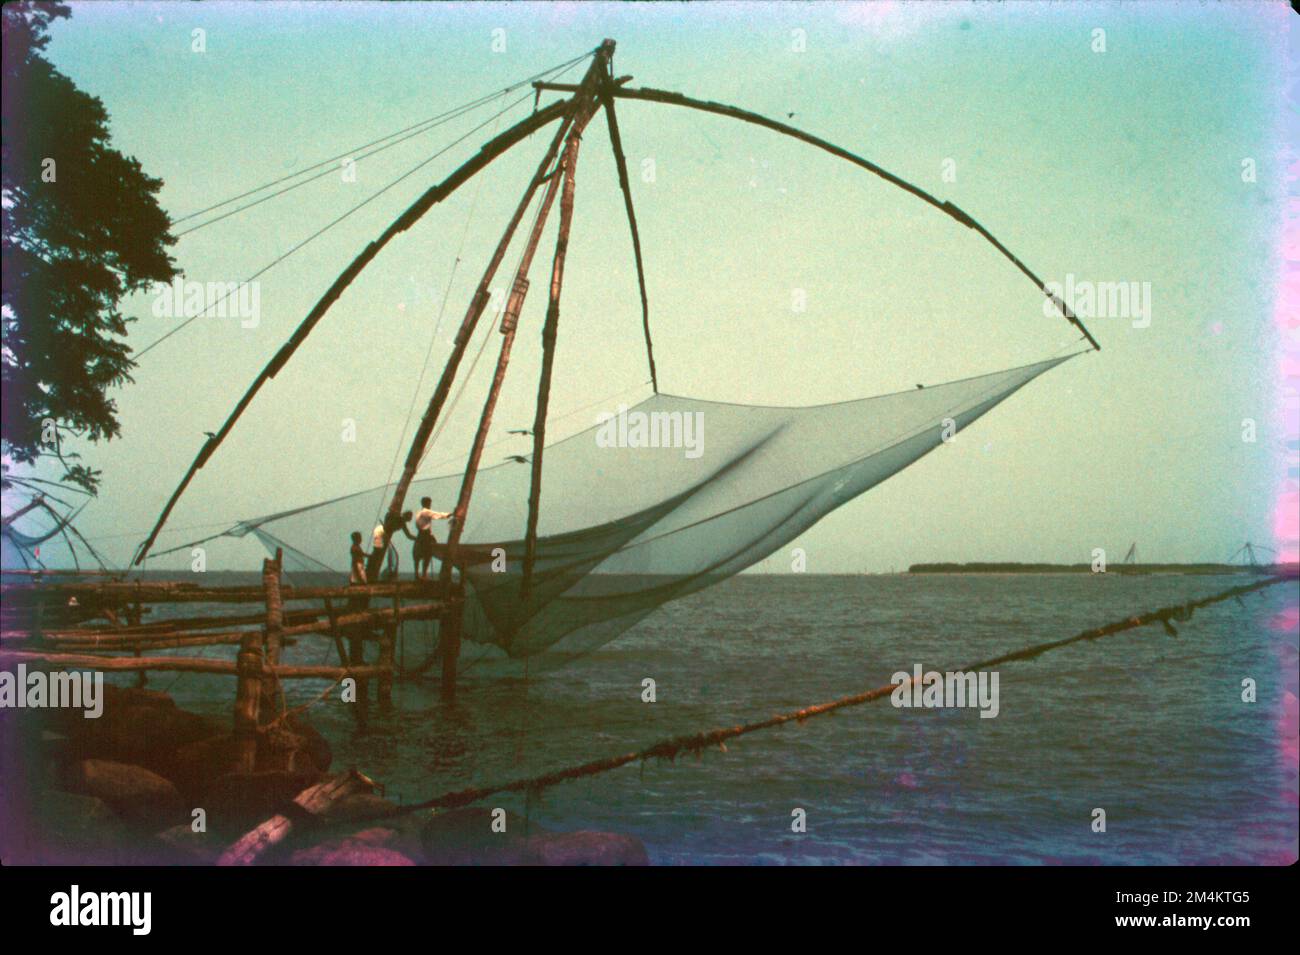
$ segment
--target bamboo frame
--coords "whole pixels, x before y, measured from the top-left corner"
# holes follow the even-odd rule
[[[224,440],[261,387],[279,372],[333,304],[360,273],[391,239],[412,226],[436,204],[442,201],[499,156],[537,130],[547,125],[565,113],[568,103],[562,100],[544,108],[506,130],[481,147],[480,152],[459,167],[441,182],[427,190],[375,240],[366,246],[340,274],[269,363],[257,376],[220,429],[202,447],[165,506],[151,532],[137,551],[133,564],[139,566],[145,559],[175,506],[193,478]]]

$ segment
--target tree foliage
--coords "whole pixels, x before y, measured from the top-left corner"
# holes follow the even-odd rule
[[[131,350],[125,340],[128,321],[117,307],[124,296],[158,282],[169,282],[177,270],[166,249],[173,243],[169,219],[156,200],[163,181],[146,175],[139,162],[111,147],[106,109],[99,99],[82,91],[43,56],[51,21],[70,16],[63,4],[20,3],[3,6],[2,267],[3,296],[0,305],[0,369],[3,385],[3,455],[12,462],[26,465],[51,455],[63,464],[62,480],[93,493],[101,473],[77,462],[78,455],[63,444],[70,436],[94,442],[119,436],[121,430],[111,389],[131,381]]]

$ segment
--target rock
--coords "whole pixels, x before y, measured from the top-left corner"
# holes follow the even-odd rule
[[[527,840],[528,850],[538,859],[537,864],[547,866],[644,866],[650,863],[643,843],[634,837],[622,834],[593,831],[580,831],[571,833],[550,833],[531,837]]]
[[[227,835],[241,835],[278,813],[303,790],[324,780],[324,774],[314,772],[295,772],[272,771],[247,774],[241,773],[227,773],[213,780],[196,802],[196,806],[206,810],[209,830]]]
[[[324,772],[325,767],[318,766],[312,755],[313,748],[319,752],[319,747],[307,737],[281,726],[267,731],[259,738],[256,756],[258,770],[296,772],[318,771]],[[326,743],[325,756],[327,763],[332,757]]]
[[[236,745],[231,733],[222,733],[183,745],[174,752],[170,761],[168,777],[188,799],[197,800],[220,777],[226,775],[234,764],[236,756]]]
[[[386,845],[395,835],[393,830],[381,828],[370,828],[341,839],[332,840],[310,848],[297,851],[290,856],[289,863],[293,865],[344,866],[412,866],[416,864],[411,858]]]
[[[175,856],[177,864],[214,864],[225,847],[208,836],[207,832],[194,832],[191,823],[182,823],[158,833],[155,838]]]
[[[330,806],[322,816],[323,821],[329,824],[343,824],[381,819],[400,813],[400,806],[372,793],[357,793]]]
[[[140,829],[156,830],[174,822],[188,813],[181,795],[170,781],[141,766],[91,758],[75,763],[67,773],[66,786],[70,791],[96,797],[102,800],[124,820]]]
[[[332,764],[332,749],[327,739],[302,715],[289,715],[285,721],[287,728],[304,740],[304,747],[316,769],[322,772],[327,772]]]
[[[213,736],[224,728],[221,722],[151,700],[107,707],[98,719],[74,721],[63,730],[71,737],[70,748],[84,758],[95,758],[137,764],[169,776],[175,759],[176,751],[187,744]]]
[[[508,827],[505,833],[494,833],[491,828],[492,815],[489,809],[473,807],[438,813],[427,819],[420,832],[424,861],[433,865],[464,865],[487,864],[499,865],[526,864],[527,860],[522,846],[523,838]]]
[[[97,725],[102,726],[105,718],[131,707],[140,706],[152,707],[156,709],[176,709],[175,703],[168,694],[158,691],[136,688],[124,688],[106,682],[102,688],[102,714],[94,719],[87,719],[82,709],[52,708],[41,711],[49,729],[72,736],[78,736]]]
[[[503,834],[491,830],[491,813],[488,809],[471,808],[438,814],[427,820],[421,831],[424,862],[435,865],[519,865],[542,866],[607,865],[648,865],[648,858],[643,844],[634,837],[613,833],[586,831],[571,833],[552,833],[532,827],[528,837],[509,827]]]
[[[76,865],[119,865],[131,862],[130,835],[124,823],[103,800],[96,797],[56,790],[39,792],[32,803],[30,819],[8,821],[10,831],[6,833],[5,864]]]
[[[172,756],[166,774],[182,792],[197,798],[211,787],[217,779],[228,774],[235,761],[239,748],[232,734],[224,732],[180,746]],[[310,753],[318,750],[310,738],[280,730],[259,741],[256,759],[258,772],[279,772],[294,775],[324,774],[324,770],[314,760]],[[331,759],[325,742],[325,759]]]

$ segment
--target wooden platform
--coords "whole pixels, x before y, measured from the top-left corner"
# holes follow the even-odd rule
[[[369,704],[369,684],[375,680],[380,704],[390,702],[395,669],[394,648],[398,625],[407,620],[439,620],[441,632],[458,633],[463,592],[459,583],[444,584],[436,580],[406,580],[366,586],[321,586],[296,588],[283,586],[280,555],[263,563],[262,586],[207,587],[186,581],[71,580],[60,576],[27,575],[2,587],[3,612],[0,616],[0,666],[136,672],[142,685],[148,670],[232,675],[236,677],[235,734],[247,742],[241,768],[249,772],[257,736],[280,718],[280,679],[356,680],[356,717],[364,722]],[[279,659],[285,642],[312,636],[333,641],[338,660],[334,665],[286,665]],[[143,622],[153,606],[173,604],[238,604],[263,603],[256,612],[216,612]],[[222,646],[237,648],[230,658],[187,656],[157,651]],[[377,659],[366,661],[366,645],[377,645]]]

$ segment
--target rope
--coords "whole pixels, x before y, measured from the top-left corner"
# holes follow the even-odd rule
[[[187,221],[248,197],[322,167],[332,167],[333,163],[366,149],[407,133],[418,135],[489,102],[535,80],[549,77],[558,71],[565,70],[591,56],[594,50],[511,84],[496,91],[365,143],[244,192],[174,220],[173,225]],[[269,196],[181,232],[178,237],[273,197]],[[274,194],[280,194],[319,177],[313,177]],[[378,152],[411,137],[408,136],[373,151]]]
[[[481,177],[477,181],[460,240],[441,300],[420,373],[411,397],[398,441],[394,447],[394,452],[385,484],[391,486],[402,446],[405,442],[417,402],[436,346],[438,334],[442,326],[456,276],[463,255],[469,232],[480,197],[483,181]],[[377,504],[374,518],[377,522],[385,506],[381,497]]]
[[[716,746],[725,753],[727,740],[792,722],[802,723],[806,720],[870,702],[892,694],[898,685],[892,684],[748,723],[665,739],[633,752],[594,760],[531,777],[444,793],[422,802],[401,807],[403,812],[464,806],[494,794],[509,792],[535,793],[565,781],[598,775],[637,761],[644,762],[652,758],[674,760],[683,750],[698,754],[706,748]],[[1165,607],[1081,632],[1067,638],[1033,645],[972,664],[956,672],[983,670],[1007,663],[1032,660],[1048,652],[1079,642],[1094,640],[1159,622],[1170,636],[1178,635],[1173,623],[1187,621],[1197,609],[1267,588],[1290,578],[1276,576],[1183,604]]]
[[[374,200],[486,126],[505,113],[529,99],[526,95],[509,104],[498,112],[405,172],[316,231],[208,305],[203,310],[187,319],[136,353],[134,357],[137,362],[147,353],[223,302],[241,286],[256,279]]]

